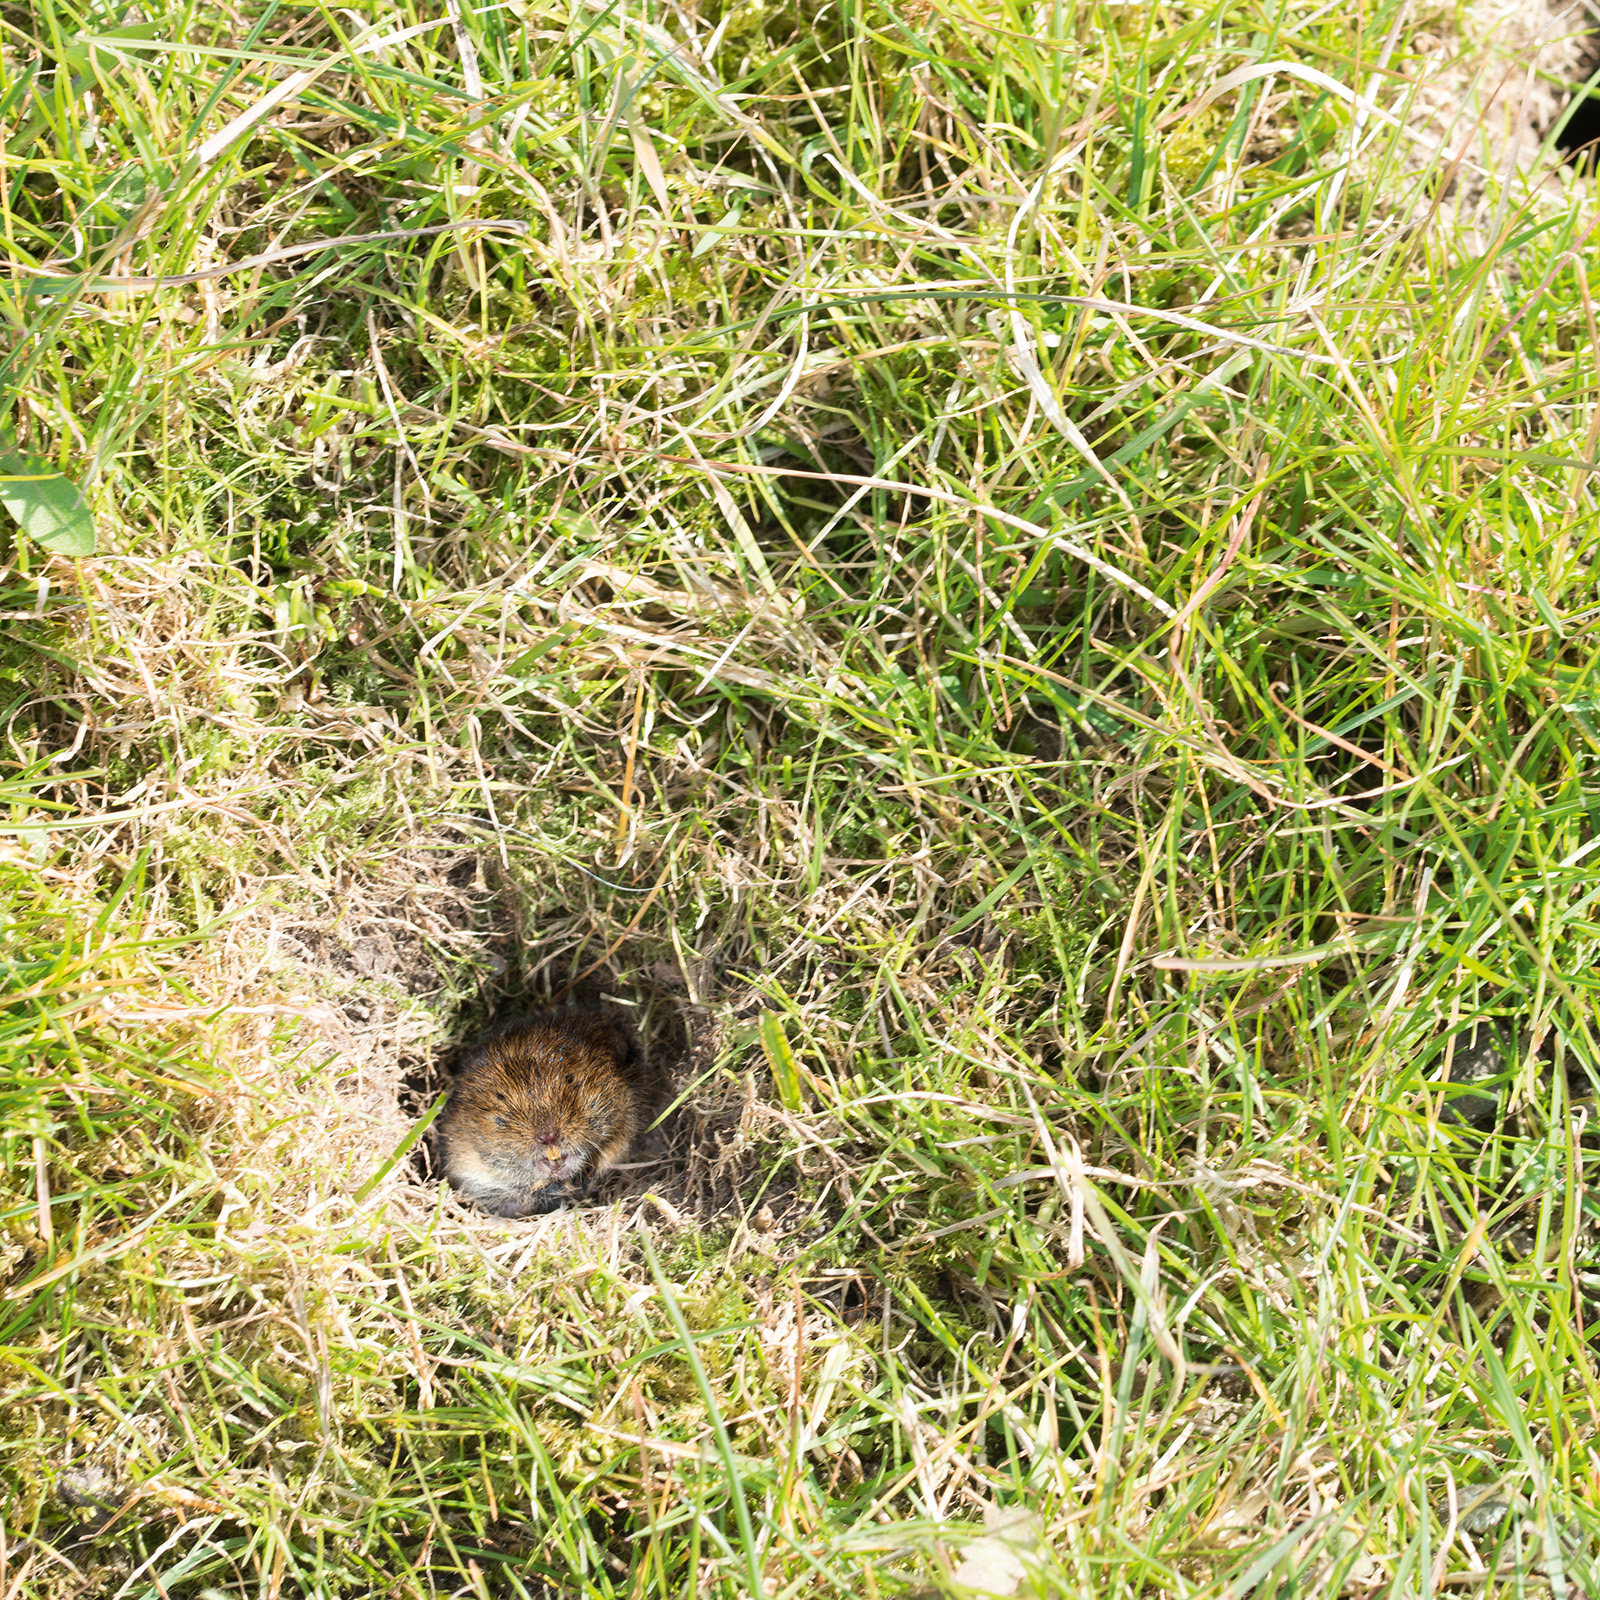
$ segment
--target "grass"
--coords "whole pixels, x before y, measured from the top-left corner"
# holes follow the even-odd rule
[[[1311,5],[617,4],[90,11],[45,1],[3,13],[6,448],[82,489],[99,548],[75,560],[0,534],[0,1151],[0,1594],[60,1596],[1036,1596],[1571,1595],[1599,1590],[1594,1139],[1600,675],[1591,180],[1506,161],[1495,41],[1472,15]],[[615,995],[679,1090],[666,1130],[594,1207],[514,1225],[463,1212],[418,1171],[407,1141],[457,1041],[576,982]],[[1516,1044],[1463,1099],[1467,1027],[1489,1018]]]

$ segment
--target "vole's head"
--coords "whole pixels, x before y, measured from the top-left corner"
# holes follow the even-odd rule
[[[512,1069],[481,1082],[477,1097],[484,1121],[494,1129],[497,1144],[502,1138],[517,1148],[532,1184],[567,1182],[579,1177],[616,1137],[624,1106],[615,1068],[609,1063],[574,1062],[568,1070],[528,1077]]]
[[[636,1131],[635,1090],[626,1072],[629,1048],[620,1033],[602,1016],[579,1014],[573,1016],[547,1015],[511,1029],[481,1046],[457,1074],[447,1126],[468,1137],[480,1155],[530,1189],[571,1182],[620,1158]]]

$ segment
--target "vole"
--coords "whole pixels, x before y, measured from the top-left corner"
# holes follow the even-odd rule
[[[447,1107],[439,1119],[435,1142],[446,1175],[458,1194],[498,1216],[519,1217],[545,1214],[584,1194],[598,1175],[625,1159],[645,1120],[646,1097],[634,1045],[617,1021],[598,1008],[548,1012],[511,1024],[474,1047],[456,1071]]]

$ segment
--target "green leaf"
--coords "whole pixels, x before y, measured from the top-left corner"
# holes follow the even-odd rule
[[[359,1206],[406,1155],[416,1146],[448,1101],[448,1096],[440,1094],[425,1115],[420,1118],[404,1136],[387,1158],[360,1187],[355,1194],[353,1203]]]
[[[800,1111],[803,1106],[798,1066],[785,1034],[781,1017],[776,1013],[762,1012],[759,1024],[759,1034],[763,1050],[771,1069],[781,1102],[788,1111]]]
[[[87,73],[93,64],[99,64],[103,70],[112,67],[123,52],[159,44],[162,35],[172,33],[172,25],[164,20],[150,22],[123,24],[102,34],[86,34],[68,44],[59,52],[58,59],[74,76]]]
[[[977,922],[991,910],[1009,890],[1017,884],[1033,864],[1031,855],[1009,872],[1003,880],[986,894],[979,903],[954,921],[946,930],[946,937],[959,933]]]
[[[78,486],[39,458],[10,453],[0,455],[0,499],[29,538],[45,549],[64,556],[81,557],[92,555],[96,547],[95,526],[91,512]]]

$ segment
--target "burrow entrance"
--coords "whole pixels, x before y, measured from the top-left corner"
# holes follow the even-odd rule
[[[446,827],[392,855],[344,887],[336,915],[283,914],[273,919],[265,964],[284,990],[307,996],[308,1020],[332,1053],[327,1059],[341,1107],[375,1126],[374,1151],[390,1148],[429,1109],[465,1050],[493,1028],[548,1007],[570,977],[607,948],[591,907],[529,892],[473,832]],[[561,1003],[614,1006],[636,1036],[662,1108],[678,1103],[640,1143],[627,1166],[602,1180],[591,1204],[649,1192],[702,1223],[737,1205],[752,1156],[745,1138],[749,1093],[737,1078],[717,1070],[720,1040],[711,974],[696,974],[696,996],[674,961],[636,970],[617,960],[580,982]],[[437,1176],[426,1139],[409,1157],[407,1171],[432,1205]]]
[[[1600,148],[1600,83],[1590,90],[1589,82],[1600,69],[1600,32],[1590,32],[1571,73],[1571,92],[1563,103],[1560,115],[1567,119],[1555,142],[1564,161],[1586,172],[1595,172]]]

